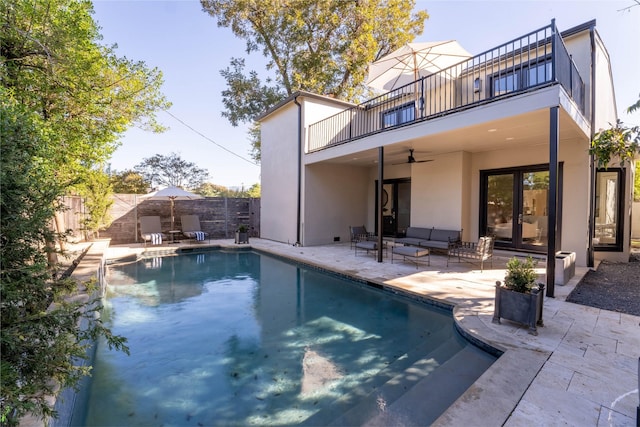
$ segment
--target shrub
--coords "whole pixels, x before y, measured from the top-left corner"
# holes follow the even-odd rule
[[[530,255],[524,260],[514,257],[507,262],[507,273],[505,277],[504,284],[506,288],[518,292],[525,293],[530,291],[535,284],[537,277],[534,269],[537,263]]]

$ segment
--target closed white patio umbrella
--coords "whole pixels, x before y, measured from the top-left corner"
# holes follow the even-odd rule
[[[396,88],[413,82],[419,79],[441,71],[459,63],[472,56],[454,40],[447,41],[408,43],[370,64],[366,84],[371,87],[386,91],[390,91]]]
[[[204,198],[202,196],[195,194],[174,186],[171,186],[148,194],[141,196],[142,199],[153,200],[170,200],[171,206],[171,230],[175,229],[174,228],[174,206],[175,200],[192,200]]]

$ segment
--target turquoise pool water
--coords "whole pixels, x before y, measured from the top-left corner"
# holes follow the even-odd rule
[[[360,423],[382,410],[379,396],[392,396],[389,389],[402,383],[407,391],[445,365],[451,372],[466,371],[470,362],[465,358],[458,369],[451,361],[463,353],[473,355],[474,374],[452,376],[448,386],[431,385],[438,398],[423,400],[422,405],[433,405],[418,422],[427,424],[440,414],[496,359],[470,345],[456,333],[450,312],[418,303],[333,275],[250,251],[217,251],[150,259],[108,268],[106,309],[107,321],[114,333],[128,337],[131,356],[109,350],[103,341],[98,343],[91,382],[83,393],[89,401],[75,412],[72,424],[96,426],[153,425],[175,426],[308,424],[313,425]],[[388,397],[383,406],[394,404]],[[455,393],[443,391],[455,387]]]

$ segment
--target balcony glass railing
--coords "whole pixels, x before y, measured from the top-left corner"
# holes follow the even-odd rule
[[[480,54],[458,64],[369,100],[311,125],[309,129],[309,153],[374,134],[480,105],[551,84],[561,84],[584,113],[584,83],[553,22],[547,26]]]

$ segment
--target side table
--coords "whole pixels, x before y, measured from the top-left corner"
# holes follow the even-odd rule
[[[175,239],[175,235],[182,232],[180,231],[182,230],[171,230],[167,233],[169,233],[171,238],[171,243],[174,243]]]

